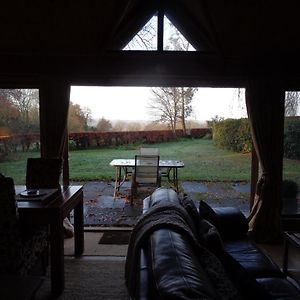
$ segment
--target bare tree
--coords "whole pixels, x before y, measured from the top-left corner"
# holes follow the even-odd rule
[[[179,95],[180,99],[178,103],[180,108],[179,110],[180,112],[178,117],[181,123],[183,132],[185,136],[187,134],[186,125],[186,119],[191,115],[192,111],[192,107],[191,103],[193,99],[193,97],[197,90],[197,88],[189,87],[179,87],[178,89],[177,87],[177,92]]]
[[[39,104],[39,94],[37,89],[15,89],[11,92],[10,96],[13,103],[17,108],[21,115],[21,117],[25,124],[29,124],[30,120],[30,110],[38,108]]]
[[[18,110],[19,114],[18,127],[17,132],[25,132],[38,130],[39,126],[39,94],[38,89],[0,89],[0,96],[10,102],[12,106]]]
[[[96,127],[98,131],[111,131],[112,127],[112,126],[111,122],[103,117],[98,121],[98,122]]]
[[[19,128],[20,113],[19,112],[15,106],[9,101],[4,93],[1,93],[1,89],[0,92],[0,130],[3,135],[6,135],[2,132],[9,133],[17,133]]]
[[[144,26],[133,38],[126,46],[123,50],[156,50],[157,46],[156,40],[157,32],[157,16],[153,16]]]
[[[84,126],[86,131],[90,130],[89,122],[90,123],[92,119],[92,113],[90,108],[89,107],[85,107],[83,108],[82,109],[82,114],[84,121],[85,125]]]
[[[167,28],[167,29],[164,33],[166,36],[165,40],[167,40],[167,42],[164,46],[164,50],[186,51],[191,51],[195,50],[193,46],[190,43],[175,26],[171,23],[167,17],[165,17],[165,24]]]
[[[141,122],[129,121],[131,122],[127,122],[127,131],[141,131],[143,128],[143,124]]]
[[[162,87],[160,88],[153,88],[152,91],[154,97],[149,104],[149,108],[151,112],[156,118],[157,120],[167,124],[168,126],[173,132],[175,135],[176,125],[179,115],[179,110],[180,106],[179,105],[180,97],[178,96],[177,89],[173,87],[169,88]]]
[[[116,121],[113,125],[112,131],[118,132],[122,131],[126,131],[127,126],[127,122],[125,121],[120,120]]]
[[[296,91],[287,91],[285,94],[285,116],[296,116],[300,101],[300,92]]]
[[[296,116],[297,114],[298,109],[300,101],[300,92],[296,91],[287,91],[285,94],[285,116]],[[246,110],[245,103],[245,90],[242,88],[236,88],[235,91],[235,98],[237,99],[238,103],[240,109],[244,111]]]
[[[174,134],[177,127],[177,123],[180,122],[183,131],[186,136],[187,131],[186,128],[186,119],[190,116],[192,112],[192,108],[191,103],[194,95],[198,88],[188,87],[161,87],[159,88],[153,88],[152,91],[154,98],[150,99],[149,106],[150,113],[156,117],[157,121],[159,121],[167,124]]]

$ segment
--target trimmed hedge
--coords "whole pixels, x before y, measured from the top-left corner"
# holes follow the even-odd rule
[[[113,132],[85,132],[69,133],[69,146],[71,150],[80,149],[97,148],[109,146],[114,146],[138,143],[144,143],[148,144],[164,142],[174,140],[185,136],[182,130],[176,130],[176,135],[170,130],[157,130],[153,131],[135,131]],[[0,153],[6,154],[10,152],[21,150],[26,151],[35,147],[39,146],[39,134],[24,134],[22,135],[13,135],[0,137]],[[211,133],[211,128],[194,128],[189,131],[188,137],[193,138],[202,138]]]
[[[89,132],[69,133],[69,145],[71,145],[73,149],[79,149],[94,148],[110,146],[114,146],[138,143],[150,144],[171,141],[185,136],[182,130],[176,130],[176,135],[170,130],[155,130],[151,131],[135,131],[113,132]],[[193,138],[202,138],[211,132],[211,128],[196,128],[190,130],[188,137]]]
[[[218,121],[213,124],[213,138],[214,144],[218,147],[222,149],[226,149],[231,151],[238,152],[246,153],[251,152],[252,148],[252,141],[249,123],[248,119],[243,118],[241,119],[229,119]]]
[[[292,159],[300,159],[300,117],[287,117],[285,118],[284,139],[284,157]]]
[[[245,118],[241,119],[229,119],[217,121],[212,124],[213,134],[213,140],[215,145],[220,148],[232,151],[246,153],[251,151],[252,141],[249,123],[248,119]],[[284,157],[287,158],[300,160],[300,117],[298,116],[296,117],[285,117],[284,136]]]

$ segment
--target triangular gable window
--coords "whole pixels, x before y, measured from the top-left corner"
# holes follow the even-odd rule
[[[191,44],[182,34],[171,22],[165,15],[164,17],[164,35],[163,50],[184,51],[196,51],[194,47]]]
[[[152,17],[124,48],[123,50],[159,50],[158,46],[159,42],[158,32],[162,32],[159,29],[159,22],[157,14]],[[169,51],[195,51],[194,47],[190,43],[171,22],[166,16],[163,16],[163,42],[162,49]]]
[[[157,50],[157,15],[154,15],[144,26],[133,38],[125,47],[123,50]]]

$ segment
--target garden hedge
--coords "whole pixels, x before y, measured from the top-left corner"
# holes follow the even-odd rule
[[[218,147],[222,149],[226,149],[231,151],[238,152],[247,153],[251,151],[252,147],[252,140],[250,130],[249,121],[245,117],[241,119],[227,119],[215,122],[213,125],[213,138],[214,144]]]
[[[232,151],[245,153],[251,151],[252,144],[252,140],[250,130],[249,121],[245,118],[240,119],[229,119],[221,120],[213,122],[212,126],[213,132],[213,140],[215,145],[220,148]],[[284,157],[292,159],[300,159],[300,117],[285,117],[284,136]]]
[[[300,160],[300,117],[286,117],[285,120],[284,141],[284,156],[287,158]]]

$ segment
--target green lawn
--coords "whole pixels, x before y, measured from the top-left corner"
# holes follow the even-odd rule
[[[185,180],[229,181],[250,181],[250,167],[251,161],[250,154],[241,154],[215,148],[211,140],[201,139],[184,139],[179,141],[150,145],[159,148],[161,159],[183,160],[185,168],[179,170],[179,180]],[[130,145],[111,148],[76,151],[70,151],[70,178],[72,181],[105,180],[114,178],[114,169],[108,164],[115,158],[133,158],[137,152],[139,146]],[[0,172],[13,177],[17,184],[22,184],[25,180],[25,169],[27,157],[37,157],[40,153],[34,152],[16,154],[13,160],[0,164]],[[294,179],[300,186],[300,161],[292,160],[284,160],[284,178]]]

